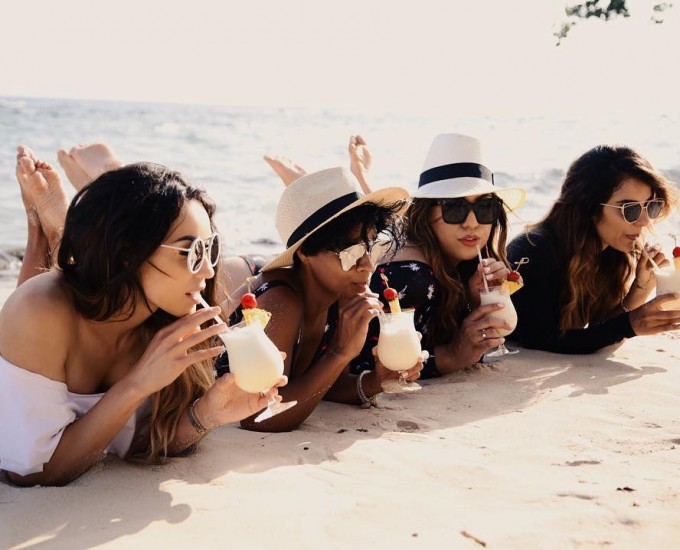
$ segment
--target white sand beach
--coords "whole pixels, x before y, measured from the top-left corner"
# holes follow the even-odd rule
[[[405,396],[383,396],[378,410],[322,403],[299,431],[285,434],[254,434],[229,425],[209,434],[196,455],[161,466],[143,467],[108,458],[68,487],[22,489],[0,484],[0,548],[8,548],[346,548],[678,548],[680,536],[680,335],[633,338],[615,351],[586,356],[563,356],[525,350],[496,365],[483,365],[440,380],[424,381],[422,393]],[[3,302],[15,282],[1,280],[0,298]]]

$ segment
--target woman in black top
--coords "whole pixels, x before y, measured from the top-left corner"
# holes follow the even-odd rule
[[[525,347],[564,353],[589,353],[636,335],[657,333],[680,328],[680,311],[662,311],[663,304],[673,299],[673,295],[662,296],[645,303],[656,284],[650,256],[657,265],[667,265],[668,261],[657,247],[645,246],[646,255],[639,252],[645,233],[654,220],[667,215],[676,203],[674,190],[667,180],[636,152],[626,147],[597,146],[579,157],[569,168],[559,196],[546,218],[512,241],[507,249],[511,264],[526,256],[530,262],[522,267],[524,288],[512,296],[520,320],[511,338]]]

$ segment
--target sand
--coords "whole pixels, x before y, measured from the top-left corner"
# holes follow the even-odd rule
[[[110,457],[67,487],[22,489],[0,484],[0,548],[305,548],[551,548],[678,548],[680,539],[680,335],[632,338],[619,348],[587,356],[564,356],[526,350],[495,365],[482,365],[440,380],[424,381],[420,394],[382,397],[378,410],[323,403],[297,432],[285,434],[257,434],[228,425],[209,434],[196,455],[156,467],[136,466]],[[14,283],[0,279],[0,299],[4,301]]]

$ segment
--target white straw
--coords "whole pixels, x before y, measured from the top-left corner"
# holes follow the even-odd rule
[[[486,292],[487,292],[488,294],[489,290],[488,284],[486,278],[486,274],[484,273],[484,269],[482,269],[482,275],[484,287]],[[481,250],[478,244],[477,246],[477,250],[480,263],[483,268],[483,259],[481,254]]]
[[[653,266],[656,271],[661,271],[661,269],[652,258],[648,253],[644,247],[643,245],[641,248],[642,253],[648,260]]]
[[[202,307],[208,309],[211,307],[205,300],[201,294],[199,293],[194,293],[193,295],[198,299]],[[219,324],[219,323],[224,324],[224,321],[217,315],[213,317],[214,321]]]

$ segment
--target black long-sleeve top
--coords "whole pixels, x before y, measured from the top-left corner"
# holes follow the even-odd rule
[[[559,290],[564,283],[565,267],[558,265],[556,250],[558,238],[548,227],[542,227],[516,237],[508,246],[508,258],[513,264],[523,257],[529,258],[530,262],[519,269],[524,281],[524,287],[513,294],[512,299],[518,314],[518,324],[515,330],[508,338],[517,342],[524,347],[560,353],[579,354],[591,353],[627,338],[636,336],[631,326],[628,313],[622,313],[602,322],[584,328],[571,330],[561,333],[559,327]]]

